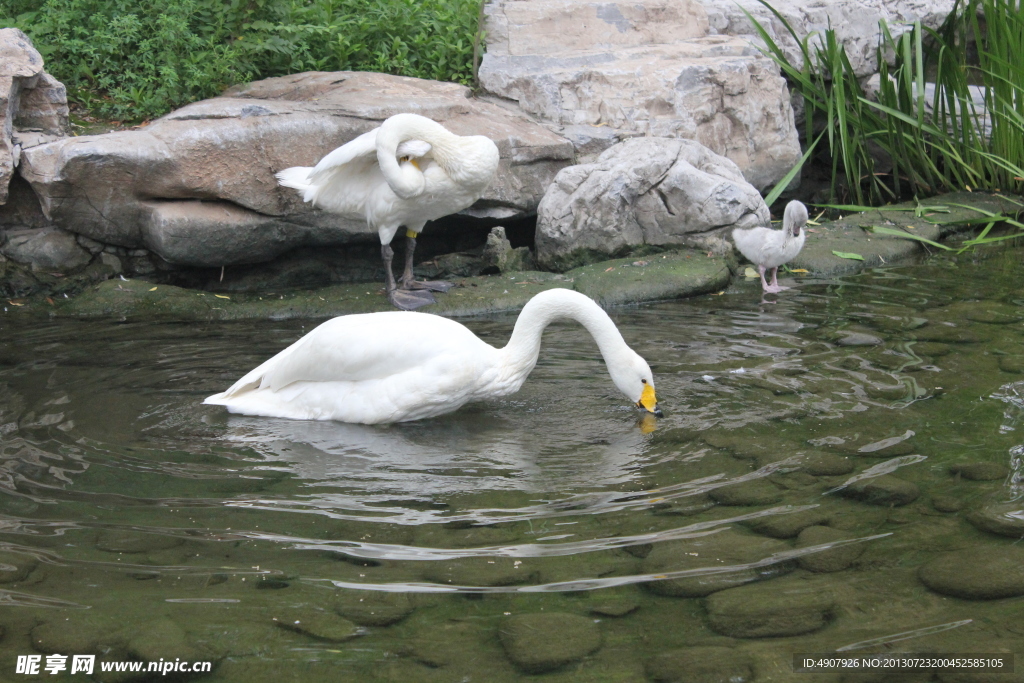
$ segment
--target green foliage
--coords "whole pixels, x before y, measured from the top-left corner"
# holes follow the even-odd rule
[[[136,121],[160,115],[175,107],[219,93],[224,87],[253,79],[311,70],[365,70],[471,84],[480,0],[162,0],[10,0],[0,5],[0,25],[24,29],[46,60],[48,70],[69,88],[69,96],[91,112],[107,118]]]
[[[799,67],[791,63],[764,28],[748,14],[766,45],[764,53],[773,59],[804,99],[808,142],[821,130],[811,149],[825,138],[832,164],[832,198],[849,197],[859,204],[879,205],[895,198],[962,189],[1021,190],[1024,173],[1024,7],[1021,0],[968,0],[957,4],[943,26],[937,32],[917,24],[896,39],[882,22],[882,43],[878,49],[880,88],[875,98],[867,96],[833,30],[826,30],[812,51],[810,35],[801,39],[780,14],[762,0],[799,43],[804,63]],[[969,86],[978,82],[984,105],[975,104]],[[978,45],[978,65],[972,65],[968,58],[968,45]],[[926,88],[926,80],[935,83],[934,89]],[[879,156],[889,163],[880,166]]]

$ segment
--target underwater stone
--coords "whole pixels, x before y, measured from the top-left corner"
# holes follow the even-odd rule
[[[650,679],[658,683],[744,683],[754,680],[754,671],[750,657],[732,648],[708,646],[687,648],[663,653],[645,663],[645,672]]]
[[[974,526],[980,530],[999,535],[1014,538],[1024,538],[1024,511],[1019,504],[1012,504],[992,505],[967,514],[967,520]]]
[[[958,512],[965,507],[965,503],[955,496],[946,495],[932,496],[932,507],[939,512],[948,513],[953,513]]]
[[[816,476],[835,476],[847,474],[853,471],[854,467],[853,461],[848,458],[828,453],[813,453],[815,454],[805,455],[802,461],[802,469],[809,474]]]
[[[914,331],[913,335],[918,341],[965,344],[982,342],[986,340],[985,336],[975,331],[969,329],[938,324],[939,325],[930,325]]]
[[[213,657],[210,652],[192,642],[182,627],[170,618],[162,618],[145,624],[134,630],[127,646],[130,652],[145,661],[170,660],[177,658],[190,661],[209,660]]]
[[[7,552],[0,552],[0,584],[12,583],[22,581],[28,577],[38,564],[37,560],[29,555]]]
[[[340,590],[336,594],[334,604],[335,611],[344,617],[362,626],[386,626],[399,622],[413,612],[414,607],[408,595],[403,593],[386,593],[371,591]]]
[[[840,571],[847,568],[863,554],[864,547],[862,543],[850,543],[815,553],[802,556],[798,558],[799,565],[805,570],[822,573]],[[797,548],[827,544],[850,539],[854,537],[839,530],[824,526],[810,526],[801,531],[796,542]]]
[[[937,357],[944,356],[950,353],[951,347],[946,344],[936,342],[918,341],[910,348],[918,355],[923,355],[933,357]]]
[[[318,639],[333,642],[344,642],[360,635],[361,631],[354,623],[335,614],[312,609],[289,611],[288,615],[274,617],[275,624],[282,628]]]
[[[71,653],[86,654],[97,653],[107,632],[105,626],[87,618],[68,619],[62,616],[37,625],[32,629],[30,634],[33,649],[44,654],[59,653],[66,654]]]
[[[999,368],[1004,372],[1018,374],[1024,373],[1024,356],[1003,356],[999,358]]]
[[[880,337],[866,333],[856,332],[840,332],[836,342],[840,346],[876,346],[884,343]]]
[[[130,530],[116,529],[105,529],[98,534],[96,545],[97,549],[109,552],[126,553],[141,553],[172,548],[182,544],[184,539],[153,533],[147,533]]]
[[[745,522],[746,526],[757,533],[779,539],[791,538],[795,537],[804,529],[811,526],[822,525],[829,523],[831,515],[818,508],[799,512],[761,517]]]
[[[536,570],[531,566],[527,568],[528,561],[516,561],[509,558],[496,557],[492,559],[477,557],[446,561],[424,562],[423,575],[428,581],[447,585],[464,586],[507,586],[528,583],[536,579]]]
[[[994,462],[969,462],[967,463],[958,463],[950,466],[949,469],[950,474],[957,475],[962,478],[971,481],[991,481],[1000,480],[1006,477],[1009,473],[1009,469],[1003,464]]]
[[[703,597],[715,592],[787,573],[796,567],[794,562],[781,562],[755,567],[745,566],[791,549],[787,543],[729,529],[703,537],[659,543],[641,565],[642,573],[656,575],[676,571],[709,569],[709,573],[643,583],[645,589],[657,595],[676,597]],[[727,572],[715,571],[728,566],[735,566],[737,571]]]
[[[874,505],[901,506],[911,503],[919,497],[920,489],[913,483],[888,474],[859,481],[842,490],[843,495]]]
[[[710,627],[717,632],[731,637],[752,638],[793,636],[813,632],[825,626],[829,621],[836,606],[836,599],[831,591],[823,589],[814,582],[798,579],[793,581],[781,580],[730,589],[716,593],[705,599]]]
[[[734,506],[760,506],[773,504],[781,500],[781,492],[777,487],[762,479],[758,479],[713,489],[709,493],[710,497],[721,505]]]
[[[1024,549],[1014,545],[997,545],[972,548],[940,555],[920,567],[918,577],[929,589],[942,594],[972,600],[1006,598],[1024,595]]]
[[[519,668],[528,673],[537,674],[555,670],[567,664],[581,660],[601,647],[601,632],[592,619],[567,613],[536,613],[511,616],[499,628],[499,637],[509,659]]]
[[[639,606],[639,601],[632,597],[620,596],[594,600],[588,607],[588,612],[593,615],[611,617],[620,617],[625,616],[635,611]]]

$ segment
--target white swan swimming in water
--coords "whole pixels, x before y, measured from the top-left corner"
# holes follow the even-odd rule
[[[785,210],[782,230],[775,230],[765,227],[757,227],[749,229],[735,229],[732,234],[736,246],[745,257],[757,266],[764,292],[776,293],[790,288],[781,286],[777,282],[778,267],[795,258],[803,247],[806,236],[804,229],[808,219],[808,213],[805,205],[798,201],[790,201]],[[770,285],[765,278],[765,273],[769,268],[772,272]]]
[[[430,290],[445,291],[453,285],[442,282],[417,282],[413,275],[413,256],[417,236],[427,222],[465,209],[478,200],[496,176],[500,156],[495,142],[484,136],[457,136],[432,120],[415,114],[399,114],[386,119],[380,127],[363,134],[328,154],[313,167],[292,167],[276,173],[280,184],[301,191],[305,201],[331,212],[366,221],[380,236],[388,299],[399,309],[410,310],[435,302]],[[405,271],[397,284],[392,273],[392,241],[401,225],[407,228]]]
[[[458,322],[430,314],[397,311],[343,316],[327,321],[249,373],[224,392],[205,398],[205,404],[223,405],[232,413],[299,419],[324,420],[369,424],[401,422],[431,417],[454,411],[469,402],[501,397],[518,391],[538,361],[542,332],[554,320],[568,318],[580,322],[595,339],[615,385],[630,400],[653,415],[660,415],[651,371],[646,361],[627,345],[610,317],[592,299],[570,289],[551,289],[538,294],[527,303],[518,318],[508,344],[499,350],[484,342]]]

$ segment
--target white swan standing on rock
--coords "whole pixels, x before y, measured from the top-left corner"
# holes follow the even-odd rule
[[[735,229],[732,234],[736,247],[748,260],[757,265],[761,280],[763,291],[769,293],[776,293],[789,288],[778,285],[777,272],[779,267],[796,257],[802,249],[806,237],[805,228],[808,218],[808,213],[804,204],[798,201],[791,201],[785,209],[782,230],[775,230],[765,227],[757,227],[749,229]],[[765,278],[765,273],[769,268],[772,272],[770,285]]]
[[[428,118],[414,114],[399,114],[386,119],[380,127],[363,134],[328,154],[313,167],[292,167],[276,173],[280,184],[301,191],[304,200],[324,209],[350,218],[363,219],[380,234],[388,298],[398,309],[411,310],[436,301],[429,290],[445,291],[453,285],[443,282],[416,282],[413,275],[413,255],[417,237],[426,222],[463,210],[479,199],[497,174],[500,154],[494,142],[485,136],[458,136]],[[392,272],[393,251],[390,245],[400,226],[407,227],[406,267],[397,285]]]
[[[593,300],[573,290],[551,289],[534,296],[523,308],[507,345],[499,350],[482,341],[463,325],[443,317],[417,312],[385,312],[342,316],[327,321],[249,373],[225,391],[206,398],[204,403],[225,406],[230,412],[250,415],[372,424],[408,421],[431,417],[454,411],[468,402],[501,397],[518,391],[537,362],[543,330],[555,319],[569,318],[580,322],[594,337],[614,383],[632,403],[659,417],[652,373],[646,361],[627,345],[612,320]]]

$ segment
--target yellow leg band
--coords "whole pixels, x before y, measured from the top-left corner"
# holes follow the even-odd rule
[[[407,229],[406,234],[407,237],[412,239],[416,239],[418,237],[418,233]]]

